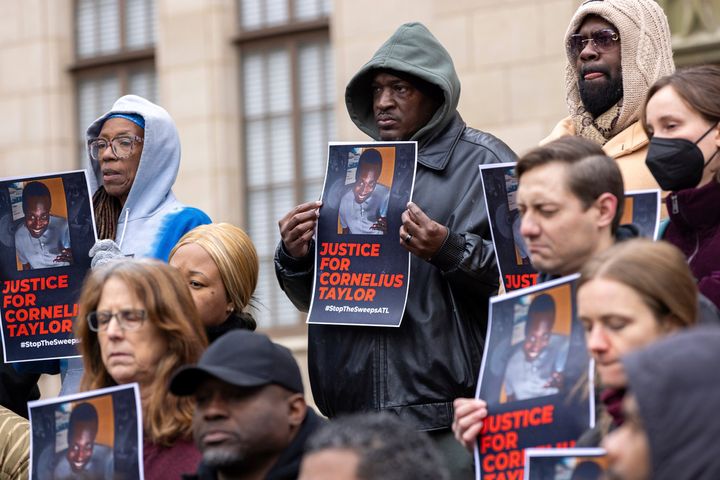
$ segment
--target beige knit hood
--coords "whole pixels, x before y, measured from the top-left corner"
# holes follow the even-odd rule
[[[619,115],[616,111],[617,121],[613,119],[609,134],[606,138],[602,138],[599,132],[587,123],[593,119],[583,117],[584,108],[578,91],[578,79],[575,65],[568,55],[566,67],[566,101],[578,134],[602,144],[637,121],[643,101],[650,86],[658,79],[673,72],[674,68],[670,31],[667,19],[661,7],[653,0],[586,0],[578,9],[572,19],[565,36],[565,42],[567,46],[569,36],[576,33],[587,15],[597,15],[614,25],[619,32],[621,45],[621,62],[623,86],[623,98],[619,105]]]

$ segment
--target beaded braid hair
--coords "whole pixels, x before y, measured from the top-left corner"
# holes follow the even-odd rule
[[[109,239],[114,240],[116,236],[118,221],[122,210],[122,206],[119,200],[115,197],[109,195],[102,185],[93,196],[93,205],[98,236],[98,239]]]

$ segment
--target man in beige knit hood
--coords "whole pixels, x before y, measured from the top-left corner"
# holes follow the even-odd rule
[[[562,120],[541,144],[566,135],[578,135],[600,144],[605,152],[618,162],[627,189],[657,188],[657,183],[644,163],[649,142],[639,122],[640,108],[649,87],[658,79],[674,71],[670,32],[666,16],[655,0],[585,0],[574,15],[564,38],[568,62],[566,66],[566,99],[570,116]]]

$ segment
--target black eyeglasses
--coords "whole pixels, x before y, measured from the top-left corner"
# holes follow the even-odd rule
[[[570,35],[567,46],[569,56],[574,59],[577,58],[587,45],[587,43],[592,41],[593,48],[600,53],[604,53],[611,49],[620,38],[618,33],[610,28],[606,28],[593,32],[589,38],[579,34]]]
[[[95,332],[104,332],[108,330],[110,322],[114,316],[117,320],[119,325],[122,330],[136,330],[141,327],[146,317],[146,310],[125,309],[112,313],[108,311],[96,311],[90,312],[87,316],[88,325],[91,330]]]
[[[109,147],[111,148],[114,155],[120,159],[128,158],[133,153],[135,143],[142,143],[143,139],[137,136],[127,136],[126,135],[116,137],[109,141],[101,138],[92,139],[89,143],[89,152],[92,159],[98,161],[103,152]]]

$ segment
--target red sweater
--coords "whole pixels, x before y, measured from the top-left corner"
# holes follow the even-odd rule
[[[143,455],[144,477],[147,480],[178,479],[183,474],[193,473],[196,471],[201,459],[201,454],[197,449],[191,440],[179,440],[171,447],[161,447],[145,439],[143,446]]]

